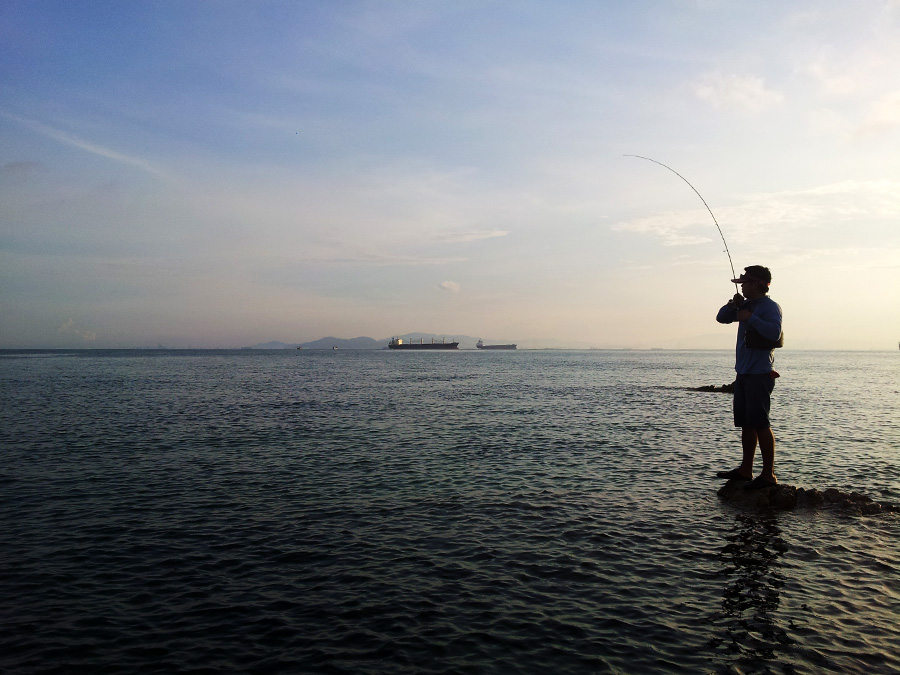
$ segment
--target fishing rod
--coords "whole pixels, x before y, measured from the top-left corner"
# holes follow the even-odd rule
[[[737,279],[735,272],[731,256],[721,228],[718,223],[711,209],[706,201],[695,187],[682,175],[670,167],[663,163],[648,157],[627,154],[623,156],[638,158],[653,162],[667,169],[676,175],[689,185],[701,200],[713,219],[725,247],[725,251],[728,257],[732,272],[732,279]],[[737,282],[735,286],[737,290]]]

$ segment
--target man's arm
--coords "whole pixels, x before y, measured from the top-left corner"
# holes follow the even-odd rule
[[[748,322],[762,337],[773,341],[778,340],[782,332],[782,313],[780,307],[773,301],[764,304],[758,314],[753,314],[749,317]]]
[[[736,294],[730,301],[719,310],[716,318],[717,322],[724,324],[729,324],[737,321],[737,314],[739,306],[743,303],[744,299],[740,294]]]

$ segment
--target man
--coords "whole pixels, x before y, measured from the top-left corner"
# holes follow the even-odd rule
[[[744,489],[760,489],[773,486],[777,481],[774,471],[775,440],[769,421],[770,395],[774,388],[774,381],[779,375],[772,367],[774,360],[773,348],[780,345],[782,338],[782,314],[780,306],[767,296],[772,275],[767,267],[755,265],[746,268],[741,276],[731,282],[741,284],[741,291],[719,310],[716,318],[719,323],[728,324],[738,321],[733,409],[735,426],[741,428],[742,462],[738,468],[717,473],[717,477],[749,481]],[[763,460],[762,472],[753,479],[753,466],[757,443]]]

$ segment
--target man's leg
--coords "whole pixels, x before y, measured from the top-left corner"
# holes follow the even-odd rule
[[[735,427],[741,428],[742,460],[738,468],[727,471],[718,472],[717,476],[721,478],[734,479],[741,477],[750,481],[753,477],[753,467],[757,438],[756,429],[747,425],[746,377],[739,374],[735,378],[732,403]]]
[[[748,478],[753,478],[753,467],[758,437],[757,430],[751,427],[741,427],[741,438],[743,455],[741,464],[738,470],[740,474]]]
[[[742,433],[744,457],[742,468],[746,465],[752,468],[754,451],[754,447],[758,441],[763,463],[763,467],[759,476],[760,486],[776,482],[774,471],[775,439],[769,423],[770,395],[774,387],[774,380],[768,375],[753,375],[748,378],[746,426],[742,427]]]
[[[758,440],[763,462],[763,468],[760,477],[775,482],[774,465],[775,443],[774,435],[770,427],[766,427],[760,429],[754,430]]]

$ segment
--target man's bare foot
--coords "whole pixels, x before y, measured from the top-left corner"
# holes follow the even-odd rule
[[[744,474],[738,469],[734,469],[729,471],[723,471],[717,472],[716,476],[719,478],[731,480],[743,480],[750,481],[752,478],[752,474]]]

